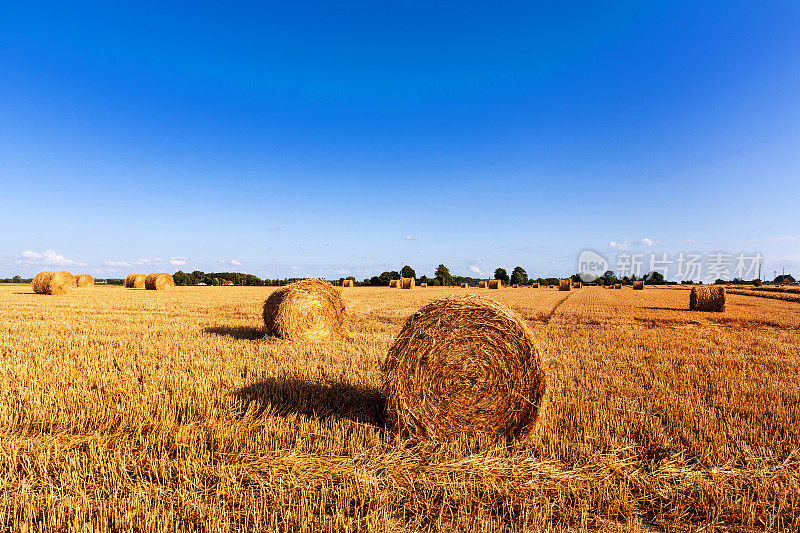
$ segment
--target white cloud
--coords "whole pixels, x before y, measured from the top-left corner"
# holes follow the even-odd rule
[[[644,245],[650,247],[654,246],[658,241],[654,240],[648,237],[644,237],[646,238],[642,238],[639,242]]]
[[[481,272],[478,266],[473,265],[469,267],[470,272],[480,274]]]
[[[182,266],[187,264],[187,258],[185,257],[173,257],[168,260],[168,261],[171,265],[176,266]]]
[[[131,265],[127,262],[123,261],[107,261],[103,264],[106,266],[113,267],[124,267],[129,266]]]
[[[613,250],[627,250],[631,245],[630,241],[610,241],[608,244],[608,249]]]
[[[280,228],[280,226],[272,226],[268,228],[268,231],[278,231]]]
[[[506,247],[503,245],[498,245],[494,246],[494,249],[503,249]]]
[[[418,237],[409,235],[407,235],[406,237],[405,235],[405,240],[414,241],[418,240]]]
[[[660,242],[660,241],[646,237],[636,241],[625,240],[619,241],[610,241],[606,247],[610,250],[616,250],[623,251],[627,250],[633,246],[644,246],[651,247]]]
[[[18,260],[18,264],[23,265],[37,265],[78,266],[86,266],[85,263],[75,261],[55,252],[49,249],[41,253],[35,252],[28,250],[15,254]]]
[[[240,261],[233,259],[230,262],[231,265],[238,266],[242,266],[242,264]]]
[[[695,244],[697,241],[694,239],[685,239],[680,241],[681,244]]]

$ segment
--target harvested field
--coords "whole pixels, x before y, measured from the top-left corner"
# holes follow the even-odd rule
[[[319,345],[264,336],[262,305],[273,289],[265,287],[176,287],[168,291],[133,291],[104,285],[63,298],[43,298],[14,286],[0,286],[0,426],[2,433],[0,523],[6,529],[65,529],[88,521],[119,529],[158,529],[175,522],[180,529],[330,531],[464,530],[527,531],[578,529],[629,530],[798,530],[800,518],[800,304],[728,292],[725,314],[688,311],[689,290],[606,291],[590,285],[579,291],[479,291],[523,316],[539,344],[549,395],[535,438],[525,446],[512,440],[502,446],[463,438],[437,445],[404,440],[387,428],[380,388],[382,361],[402,325],[422,305],[456,292],[453,287],[429,287],[424,292],[358,287],[342,292],[350,319],[350,335]],[[463,295],[480,292],[473,288],[457,292]]]

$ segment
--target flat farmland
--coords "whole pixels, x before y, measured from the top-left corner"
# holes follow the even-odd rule
[[[347,336],[327,344],[294,343],[264,336],[261,306],[273,289],[265,287],[179,287],[165,292],[96,287],[65,296],[40,296],[24,285],[0,286],[0,522],[3,528],[80,529],[86,523],[109,529],[348,531],[456,530],[515,531],[580,528],[635,531],[694,530],[704,526],[736,530],[797,530],[800,526],[800,303],[730,293],[725,313],[689,312],[687,289],[611,290],[589,287],[562,293],[554,289],[343,288],[349,317]],[[385,428],[384,403],[379,390],[381,361],[405,320],[424,303],[448,295],[478,294],[506,304],[528,321],[540,345],[548,378],[547,402],[536,438],[530,445],[476,446],[474,442],[424,443],[403,440]]]

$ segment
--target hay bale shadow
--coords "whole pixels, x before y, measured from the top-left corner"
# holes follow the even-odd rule
[[[272,378],[251,384],[236,391],[233,395],[241,402],[242,414],[252,409],[257,417],[269,410],[280,416],[286,416],[292,414],[301,414],[308,417],[324,419],[333,418],[348,419],[358,423],[370,425],[383,430],[386,426],[386,401],[377,389],[369,387],[338,382],[316,382],[301,378],[290,377],[283,379]]]
[[[242,340],[256,340],[266,337],[266,332],[263,327],[245,326],[217,326],[213,327],[208,327],[203,330],[207,333],[223,336],[227,336]]]

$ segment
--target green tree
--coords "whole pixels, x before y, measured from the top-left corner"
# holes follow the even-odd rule
[[[185,272],[178,270],[173,276],[173,280],[176,285],[180,286],[187,285],[191,285],[191,280],[189,276]]]
[[[502,282],[507,284],[509,280],[509,276],[504,268],[497,268],[494,273],[494,279],[502,281]]]
[[[220,285],[220,281],[219,278],[215,277],[212,280],[212,285],[214,286],[218,286]]]
[[[12,278],[12,282],[15,283],[20,283],[22,282],[22,278],[18,275],[16,275]]]
[[[404,278],[416,278],[416,274],[414,270],[411,266],[407,265],[406,265],[402,267],[401,272],[401,276]]]
[[[510,280],[511,284],[525,285],[528,281],[528,277],[527,273],[520,265],[514,268]]]
[[[442,264],[440,264],[437,268],[435,272],[435,277],[439,282],[443,286],[452,284],[453,279],[450,273],[449,269]]]

